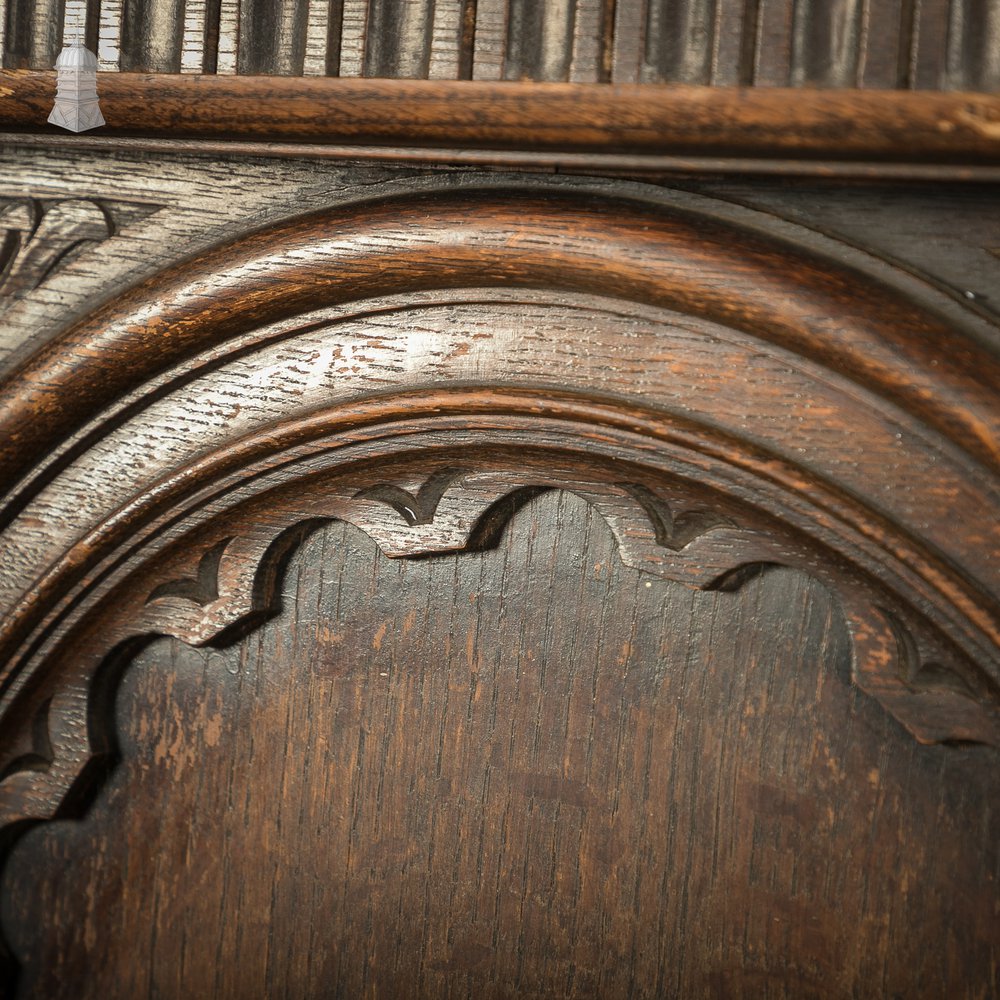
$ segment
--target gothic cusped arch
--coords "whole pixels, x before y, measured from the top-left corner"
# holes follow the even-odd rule
[[[541,489],[571,489],[586,496],[609,519],[626,562],[695,587],[735,587],[761,564],[796,565],[837,591],[854,639],[854,679],[920,739],[1000,742],[996,521],[1000,364],[933,313],[868,275],[797,244],[693,211],[589,194],[495,188],[382,199],[296,218],[176,265],[85,318],[20,368],[4,385],[0,459],[10,490],[6,506],[2,702],[6,742],[0,800],[7,823],[57,814],[84,776],[95,746],[87,706],[102,662],[147,634],[172,634],[191,642],[221,642],[273,612],[268,595],[284,554],[312,526],[335,517],[352,521],[401,558],[486,543],[505,510]]]

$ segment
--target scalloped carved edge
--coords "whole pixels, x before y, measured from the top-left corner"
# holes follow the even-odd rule
[[[0,389],[0,478],[12,488],[2,517],[13,518],[75,459],[163,390],[160,380],[197,360],[209,347],[221,359],[230,345],[252,343],[255,332],[313,308],[387,294],[404,295],[419,289],[485,286],[561,288],[565,292],[603,295],[718,322],[762,347],[802,358],[805,366],[844,381],[876,401],[883,433],[891,422],[949,457],[952,489],[966,489],[979,506],[967,516],[988,517],[984,496],[996,488],[1000,457],[1000,419],[995,390],[1000,378],[998,361],[924,305],[862,271],[778,236],[687,206],[657,205],[629,195],[504,186],[496,185],[389,195],[291,218],[171,266],[88,315],[16,370]],[[982,566],[982,544],[922,520],[921,499],[941,505],[933,484],[908,484],[907,504],[887,504],[883,488],[845,476],[845,464],[827,461],[808,470],[792,461],[779,470],[766,453],[775,441],[741,437],[736,429],[727,461],[747,468],[770,488],[808,506],[817,533],[839,534],[867,573],[881,560],[917,582],[923,607],[932,609],[966,655],[994,664],[1000,621],[991,576]],[[0,626],[1,659],[21,662],[22,647],[68,589],[61,568],[46,576],[46,587],[19,596],[20,603]],[[800,445],[825,429],[817,413],[792,435]],[[268,273],[268,296],[251,293],[261,267]],[[715,446],[709,422],[693,428],[706,447]],[[649,413],[640,410],[636,424],[651,438]],[[424,519],[405,495],[395,495],[401,507]],[[836,316],[836,337],[818,319]],[[554,408],[536,398],[535,413]],[[694,530],[677,522],[668,531]]]
[[[121,400],[140,410],[172,367],[192,363],[209,346],[221,352],[252,332],[315,307],[372,296],[483,284],[601,294],[722,323],[763,347],[790,354],[857,387],[927,445],[955,457],[952,479],[977,498],[979,517],[1000,465],[1000,414],[996,406],[997,362],[933,312],[870,275],[777,236],[690,207],[653,205],[638,198],[536,187],[529,191],[496,185],[368,199],[286,220],[171,266],[85,317],[23,365],[0,388],[0,465],[13,489],[5,515],[12,517],[81,453],[122,422]],[[866,573],[880,560],[915,581],[923,607],[932,609],[966,655],[994,664],[998,608],[982,566],[981,549],[960,534],[930,531],[919,515],[921,498],[934,499],[933,485],[917,486],[904,507],[887,505],[880,485],[849,481],[838,462],[807,471],[793,462],[780,469],[765,452],[769,444],[734,434],[726,461],[744,466],[776,492],[811,508],[809,530],[840,536]],[[29,641],[73,582],[68,557],[0,625],[5,659],[22,662],[22,640]],[[705,424],[693,428],[700,449],[723,445]],[[653,440],[661,432],[641,409],[633,420]],[[261,267],[268,273],[268,296],[250,294]],[[830,337],[819,316],[837,316],[837,336]],[[693,530],[698,526],[671,522],[668,532]],[[555,409],[536,398],[532,413]],[[817,415],[806,426],[824,433]],[[401,511],[411,501],[397,493]],[[413,252],[433,244],[435,253]]]
[[[322,524],[342,520],[366,532],[389,558],[405,558],[478,550],[495,546],[514,514],[543,491],[566,490],[588,501],[604,518],[616,539],[623,564],[701,589],[713,589],[717,580],[731,571],[730,561],[738,552],[739,563],[769,554],[772,548],[755,532],[740,528],[735,521],[700,507],[677,507],[640,484],[532,482],[496,473],[476,473],[448,466],[431,474],[418,485],[379,481],[343,497],[335,515],[308,518],[284,528],[274,541],[228,535],[203,550],[193,573],[169,578],[154,586],[144,601],[147,609],[138,626],[168,633],[193,645],[220,645],[265,614],[278,613],[273,598],[274,566],[287,556],[290,536],[302,537]],[[714,532],[717,544],[696,542]]]
[[[173,567],[135,600],[140,617],[101,655],[84,693],[85,711],[79,716],[79,694],[69,698],[70,710],[78,716],[77,737],[85,733],[85,745],[75,744],[65,760],[50,736],[54,694],[40,703],[0,771],[0,843],[9,848],[21,831],[55,817],[81,816],[118,760],[113,704],[121,676],[142,647],[157,636],[170,636],[193,646],[227,646],[282,612],[282,586],[289,559],[311,533],[340,519],[369,534],[386,554],[397,559],[494,547],[516,512],[544,491],[565,490],[586,500],[607,522],[624,565],[702,590],[737,590],[772,565],[797,565],[794,556],[756,530],[704,505],[679,504],[640,483],[518,482],[498,473],[477,474],[450,465],[426,476],[420,483],[381,481],[347,493],[337,515],[293,519],[268,540],[229,532],[183,552],[184,573]],[[902,617],[874,603],[862,608],[855,598],[842,600],[845,620],[854,641],[853,681],[897,717],[920,742],[973,741],[1000,747],[1000,704],[994,693],[939,659],[931,659]],[[0,936],[0,965],[12,982],[18,973],[16,961]],[[454,518],[456,502],[474,505],[471,517]],[[934,698],[927,719],[919,707]]]
[[[345,302],[372,294],[405,293],[438,281],[442,287],[494,284],[597,292],[726,323],[760,342],[842,375],[962,456],[967,481],[986,482],[1000,455],[995,387],[1000,367],[932,313],[865,275],[770,236],[687,209],[654,209],[639,200],[540,190],[528,193],[498,188],[389,197],[294,218],[175,265],[84,318],[25,365],[0,389],[0,460],[11,477],[25,472],[24,495],[31,493],[37,459],[86,426],[88,447],[119,417],[104,410],[132,391],[148,391],[172,366],[187,363],[210,344],[222,346],[267,323],[284,319],[323,302]],[[878,557],[910,567],[897,553],[921,533],[908,516],[883,519],[880,490],[859,488],[854,496],[830,468],[828,484],[740,439],[722,442],[704,425],[677,423],[673,440],[650,412],[587,400],[579,405],[523,392],[516,406],[496,393],[475,403],[505,413],[539,413],[644,435],[646,448],[673,446],[685,434],[719,458],[807,508],[795,526],[855,547],[843,560],[868,573]],[[862,602],[843,598],[856,649],[855,679],[922,740],[996,739],[996,691],[970,670],[956,669],[979,699],[928,684],[942,669],[916,666],[904,636],[920,631],[912,622],[893,629],[872,586]],[[622,548],[622,560],[695,586],[734,589],[765,564],[784,563],[811,570],[814,562],[713,516],[672,509],[628,483],[613,495],[643,513],[645,527]],[[278,542],[232,538],[212,567],[208,552],[146,594],[149,632],[177,629],[194,642],[220,642],[269,612],[268,588],[257,574],[270,543],[283,552],[298,529],[286,524]],[[372,483],[341,499],[390,555],[461,550],[499,530],[506,507],[525,502],[543,485],[528,482],[493,493],[474,532],[449,505],[449,483]],[[948,668],[957,654],[973,657],[985,650],[984,605],[962,577],[962,544],[935,561],[918,599],[953,625],[954,650],[917,651],[917,662]],[[9,648],[31,633],[74,582],[75,566],[52,574],[50,591],[27,609]],[[834,313],[847,296],[853,305],[834,339],[810,318]],[[266,264],[270,281],[266,302],[248,295],[248,276]],[[436,414],[451,411],[444,390],[425,405]],[[129,543],[118,537],[100,554],[112,556]],[[407,253],[414,243],[435,248],[433,256]],[[192,478],[215,476],[209,461]],[[357,404],[354,419],[373,421]],[[836,589],[836,573],[819,576]],[[41,469],[38,483],[60,470]],[[9,779],[29,781],[28,771]]]
[[[135,654],[123,652],[162,634],[195,646],[226,646],[281,612],[281,586],[288,560],[310,533],[337,520],[348,522],[369,535],[386,555],[397,559],[492,548],[517,511],[544,491],[565,490],[585,500],[602,516],[614,536],[621,561],[630,567],[701,590],[737,590],[771,565],[787,565],[804,570],[830,586],[830,578],[819,575],[794,552],[734,518],[702,505],[669,500],[643,484],[543,480],[497,472],[477,473],[449,466],[427,475],[421,482],[378,482],[342,494],[338,507],[324,516],[294,516],[271,537],[226,533],[183,553],[180,561],[133,602],[134,618],[120,623],[124,631],[111,637],[113,649],[102,654],[86,699],[92,703],[94,687],[108,690],[108,679]],[[921,742],[974,741],[1000,746],[1000,702],[984,683],[925,650],[902,617],[874,602],[862,606],[855,597],[841,600],[855,644],[853,680],[892,712]],[[17,806],[48,801],[53,811],[72,785],[80,795],[79,778],[91,759],[115,744],[110,713],[89,711],[88,747],[79,747],[65,766],[51,767],[58,753],[47,736],[51,695],[33,715],[29,732],[0,763],[0,803],[4,802],[3,823],[45,818]]]

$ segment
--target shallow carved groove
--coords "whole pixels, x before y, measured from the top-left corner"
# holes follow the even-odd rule
[[[731,520],[708,511],[700,510],[688,511],[675,517],[669,505],[646,487],[640,484],[623,484],[623,488],[637,499],[649,518],[655,532],[657,544],[676,552],[680,551],[696,538],[715,528],[736,526]]]
[[[83,243],[102,241],[115,233],[110,215],[100,203],[84,199],[69,199],[43,202],[35,199],[22,199],[8,204],[0,214],[0,227],[6,235],[0,252],[0,303],[6,303],[35,289],[63,261]]]

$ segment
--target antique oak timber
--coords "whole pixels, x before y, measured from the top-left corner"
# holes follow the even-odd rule
[[[995,997],[1000,995],[1000,99],[1000,3],[812,2],[328,2],[5,3],[0,18],[0,997]],[[54,93],[53,59],[75,28],[98,55],[104,128],[74,136],[44,124]]]

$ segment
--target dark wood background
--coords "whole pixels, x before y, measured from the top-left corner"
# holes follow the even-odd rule
[[[624,567],[604,520],[573,494],[550,492],[516,514],[495,551],[390,561],[358,529],[340,524],[311,535],[293,560],[284,589],[286,611],[258,633],[223,650],[197,650],[171,639],[153,642],[128,666],[115,709],[123,762],[83,822],[48,823],[26,836],[11,856],[2,888],[4,927],[24,967],[23,998],[200,997],[995,997],[1000,827],[993,748],[918,747],[879,707],[849,686],[847,637],[831,595],[797,571],[774,570],[735,594],[700,594]]]

